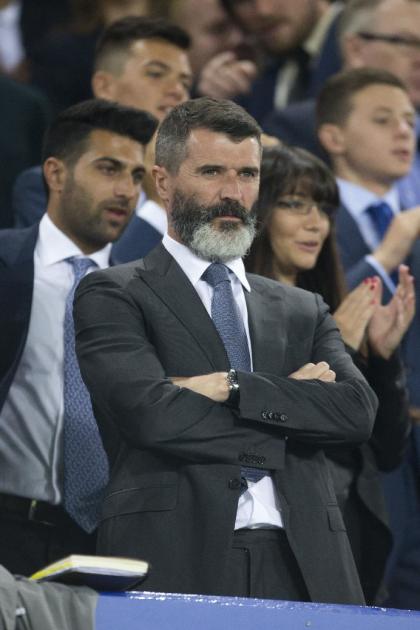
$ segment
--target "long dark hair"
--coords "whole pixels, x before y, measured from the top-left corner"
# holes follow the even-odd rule
[[[320,293],[331,309],[335,311],[346,293],[344,276],[338,256],[335,235],[334,216],[339,203],[338,189],[333,175],[328,167],[320,160],[307,151],[296,147],[275,146],[264,149],[262,161],[260,191],[256,206],[258,229],[258,234],[245,261],[246,269],[253,273],[276,279],[275,255],[272,248],[268,229],[270,217],[280,197],[297,193],[306,195],[329,209],[330,230],[313,269],[299,272],[297,276],[297,286],[313,292]]]

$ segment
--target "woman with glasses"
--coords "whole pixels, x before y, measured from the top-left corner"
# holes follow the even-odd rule
[[[380,603],[385,595],[380,588],[391,543],[379,472],[392,470],[400,463],[409,429],[406,393],[403,385],[402,368],[398,355],[398,346],[414,315],[414,297],[413,280],[407,267],[400,266],[399,283],[395,296],[387,306],[381,306],[381,280],[377,277],[369,278],[346,296],[345,281],[338,259],[334,233],[334,219],[339,200],[334,176],[324,163],[302,149],[277,146],[264,149],[261,173],[260,194],[256,209],[259,231],[245,262],[248,271],[321,294],[330,307],[347,348],[377,394],[380,403],[373,433],[369,443],[352,447],[331,447],[326,449],[336,496],[342,511],[367,603]]]

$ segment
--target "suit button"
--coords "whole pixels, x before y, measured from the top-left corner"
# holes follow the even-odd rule
[[[261,414],[262,419],[266,420],[268,417],[268,413],[267,411],[263,411]]]
[[[241,480],[238,478],[233,478],[229,480],[228,485],[229,488],[235,490],[240,488],[241,484]]]
[[[281,422],[285,422],[289,420],[288,416],[286,416],[288,415],[283,413],[281,414],[280,414],[279,418]]]

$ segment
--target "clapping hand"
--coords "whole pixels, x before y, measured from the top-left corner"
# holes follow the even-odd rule
[[[379,280],[378,287],[378,304],[370,320],[367,330],[369,344],[374,354],[386,359],[390,357],[400,343],[414,316],[415,312],[415,297],[414,280],[409,272],[409,268],[405,265],[399,265],[399,283],[392,299],[386,306],[381,306],[382,284]]]
[[[361,344],[364,338],[367,326],[379,302],[379,288],[380,280],[376,277],[371,278],[367,278],[344,298],[340,305],[333,315],[333,317],[340,331],[345,344],[356,351],[359,350]]]

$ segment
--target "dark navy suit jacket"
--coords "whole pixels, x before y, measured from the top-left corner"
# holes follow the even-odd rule
[[[34,284],[34,252],[37,240],[39,226],[37,224],[25,229],[14,229],[0,230],[0,319],[1,341],[0,364],[0,412],[2,408],[12,383],[23,352],[27,337],[31,315],[32,299]],[[112,255],[110,264],[115,265],[118,261]]]
[[[16,180],[13,193],[13,207],[16,227],[23,228],[33,225],[39,221],[46,210],[47,198],[42,179],[42,170],[39,165],[22,172]],[[144,257],[161,241],[162,234],[142,218],[134,215],[120,239],[113,246],[113,256],[121,263],[129,262]]]
[[[237,99],[242,106],[261,123],[265,120],[274,107],[274,97],[277,75],[282,66],[288,58],[282,57],[269,64],[253,83],[250,93]],[[328,31],[320,52],[309,72],[307,90],[302,98],[311,98],[317,95],[327,78],[340,70],[342,65],[340,52],[337,39],[337,33],[338,15],[332,22]]]
[[[420,512],[419,489],[420,461],[420,428],[414,426],[403,463],[398,469],[384,476],[384,488],[394,541],[394,548],[388,563],[387,580],[389,595],[387,606],[420,609]],[[364,278],[377,274],[376,270],[363,258],[371,252],[363,239],[355,221],[346,208],[341,205],[337,217],[337,238],[342,261],[350,288],[357,286]],[[407,369],[407,380],[411,404],[420,407],[420,292],[417,291],[416,316],[404,340],[403,349],[404,362]],[[420,241],[417,240],[407,261],[415,278],[420,278]],[[384,286],[384,294],[386,301],[391,297],[389,291]]]

